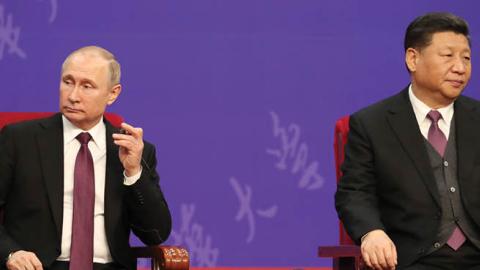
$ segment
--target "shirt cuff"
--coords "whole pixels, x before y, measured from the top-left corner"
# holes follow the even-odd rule
[[[128,176],[125,174],[125,170],[123,173],[124,177],[124,181],[123,184],[128,186],[132,185],[136,183],[138,179],[140,179],[143,168],[141,168],[141,170],[136,174],[132,176]]]

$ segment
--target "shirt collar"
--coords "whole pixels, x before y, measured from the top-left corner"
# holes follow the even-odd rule
[[[77,127],[72,123],[64,116],[62,114],[63,129],[64,141],[64,145],[68,145],[75,139],[77,135],[83,132],[89,132],[92,138],[94,145],[100,150],[106,150],[106,128],[104,123],[103,118],[93,127],[89,130],[84,130]]]
[[[412,85],[410,83],[409,90],[409,97],[418,123],[422,122],[427,118],[427,114],[433,109],[431,108],[415,96],[412,89]],[[453,102],[451,103],[445,107],[440,108],[435,110],[437,110],[442,115],[442,119],[444,120],[447,125],[450,125],[451,119],[453,118],[454,110]]]

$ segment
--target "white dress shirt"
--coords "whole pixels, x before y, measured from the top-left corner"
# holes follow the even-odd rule
[[[409,87],[409,97],[421,132],[424,137],[428,140],[428,131],[430,127],[432,121],[426,115],[433,109],[428,106],[423,102],[416,97],[412,89],[412,84]],[[436,109],[442,116],[438,123],[440,129],[448,140],[450,131],[450,126],[452,118],[453,118],[454,110],[453,102],[447,106],[442,108]]]
[[[105,186],[106,164],[106,128],[102,118],[92,129],[86,131],[76,127],[66,118],[62,115],[63,127],[64,149],[64,185],[63,208],[63,219],[61,253],[57,260],[66,261],[70,260],[70,252],[72,232],[73,204],[74,170],[76,157],[81,145],[75,137],[82,132],[89,132],[92,138],[88,143],[88,147],[92,155],[94,166],[95,188],[94,225],[94,256],[93,261],[99,263],[107,263],[113,261],[108,245],[106,235],[104,220],[104,204]],[[133,184],[140,178],[141,172],[133,176],[124,178],[124,184],[129,185]]]

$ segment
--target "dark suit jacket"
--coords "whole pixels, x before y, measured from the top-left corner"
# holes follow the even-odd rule
[[[434,243],[439,226],[441,209],[438,189],[433,174],[423,137],[419,129],[408,95],[408,89],[404,89],[401,93],[366,108],[352,115],[350,119],[350,130],[345,151],[345,161],[342,167],[343,176],[339,183],[335,198],[338,213],[352,239],[358,243],[363,235],[374,229],[384,229],[397,247],[399,266],[408,265],[426,252]],[[461,96],[454,102],[454,112],[458,159],[458,177],[461,199],[467,212],[478,227],[480,220],[480,103],[470,98]]]
[[[60,255],[63,213],[63,131],[61,113],[48,118],[24,122],[4,127],[0,135],[0,207],[4,209],[4,221],[0,228],[0,258],[6,258],[10,252],[22,249],[34,252],[39,258],[44,266],[48,266]],[[110,123],[106,121],[107,154],[105,188],[105,226],[108,245],[114,261],[129,269],[135,268],[135,262],[129,248],[129,234],[131,229],[145,244],[158,244],[167,239],[171,229],[171,219],[169,209],[158,184],[159,177],[155,170],[156,165],[155,148],[145,141],[143,156],[144,160],[141,178],[131,186],[123,185],[123,167],[118,158],[118,147],[113,143],[112,134],[115,130]],[[0,267],[5,267],[3,261]]]

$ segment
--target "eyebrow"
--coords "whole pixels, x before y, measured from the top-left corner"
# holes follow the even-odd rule
[[[74,79],[72,78],[74,77],[69,74],[65,75],[63,75],[62,78],[62,80],[69,79]]]
[[[98,86],[95,82],[91,80],[86,78],[83,78],[78,81],[82,84],[88,83],[89,84],[90,84],[95,87],[99,87]],[[65,74],[67,75],[62,76],[62,80],[69,79],[74,80],[75,82],[75,78],[70,74]]]
[[[96,88],[98,87],[96,83],[88,79],[84,78],[80,80],[81,85],[88,84],[92,85],[95,89]]]
[[[453,48],[457,47],[459,46],[445,45],[446,48],[451,49],[455,49]],[[463,50],[466,50],[471,51],[471,50],[470,46],[468,46]]]

